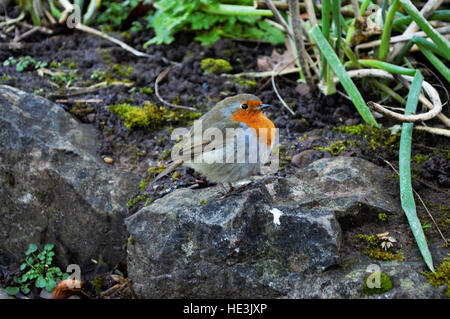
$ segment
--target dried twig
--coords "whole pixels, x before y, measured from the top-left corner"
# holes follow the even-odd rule
[[[438,135],[447,136],[445,137],[450,137],[450,130],[446,129],[433,127],[421,126],[414,126],[414,129]]]
[[[275,75],[276,76],[280,75],[283,70],[284,70],[294,62],[298,58],[296,57],[293,59],[282,68],[280,70],[279,69]],[[268,79],[255,93],[255,95],[258,95],[271,81],[271,79]],[[273,72],[275,68],[270,72],[271,74],[271,78],[273,73]],[[300,70],[296,68],[297,72]]]
[[[13,19],[9,19],[4,22],[0,23],[0,28],[4,27],[5,26],[11,25],[16,23],[19,22],[24,19],[25,15],[25,13],[23,10],[18,17]]]
[[[171,107],[196,111],[197,109],[192,107],[180,105],[173,104],[168,102],[165,100],[160,96],[158,86],[161,81],[166,77],[169,72],[171,68],[172,67],[169,67],[159,74],[155,81],[155,93],[158,99],[163,103]]]
[[[298,0],[288,0],[289,7],[289,11],[291,18],[295,45],[301,68],[307,84],[312,86],[314,83],[306,56],[307,54],[304,43],[301,29],[302,27],[301,22],[302,20],[300,16],[299,5]]]
[[[278,90],[275,83],[275,71],[282,62],[281,60],[274,68],[272,71],[272,74],[271,79],[273,88],[278,98],[284,107],[293,115],[295,115],[295,114],[292,110],[286,103],[282,98],[278,91]]]
[[[276,21],[280,24],[291,39],[294,39],[294,36],[292,30],[291,30],[286,22],[279,12],[272,0],[264,0],[264,2],[267,6],[272,12]],[[257,3],[254,4],[257,5]]]
[[[444,241],[446,244],[447,242],[447,241],[445,237],[443,235],[439,227],[434,219],[432,215],[425,204],[420,195],[413,189],[413,191],[419,199],[423,206],[433,222],[440,235]],[[396,169],[391,163],[384,159],[383,160],[384,162],[388,164],[397,175],[399,175],[398,171]]]
[[[426,37],[427,37],[426,33],[422,31],[410,34],[405,34],[397,36],[391,37],[389,43],[393,43],[404,42],[408,41],[415,36]],[[357,45],[355,48],[355,53],[358,58],[359,55],[359,51],[362,49],[366,49],[376,47],[380,45],[381,44],[381,40],[376,40],[374,41],[368,42],[361,44]],[[450,26],[444,26],[446,27],[437,28],[436,31],[443,35],[450,33]]]
[[[53,35],[53,31],[44,27],[38,26],[36,26],[34,27],[22,34],[18,37],[13,40],[12,42],[16,43],[21,41],[33,34],[37,32],[39,32],[51,35],[52,33]]]
[[[442,104],[440,100],[439,95],[434,87],[429,83],[424,81],[422,85],[425,90],[428,94],[432,100],[431,104],[422,94],[419,97],[419,99],[427,108],[431,109],[431,112],[424,113],[431,118],[436,116],[447,125],[450,125],[450,121],[444,114],[440,113],[442,109]],[[389,79],[394,79],[394,76],[390,73],[386,71],[377,69],[362,69],[360,70],[354,70],[348,71],[348,76],[352,78],[353,77],[379,77]],[[402,117],[406,115],[401,116],[396,118],[402,121],[410,120],[413,115],[407,115],[406,119]],[[408,81],[412,81],[412,77],[404,76]],[[334,78],[335,83],[339,82],[339,78]],[[392,112],[395,117],[397,113]],[[393,115],[389,113],[384,115]],[[422,119],[421,117],[418,118]]]
[[[58,99],[54,102],[57,103],[64,103],[68,104],[81,103],[100,103],[104,101],[101,99]]]

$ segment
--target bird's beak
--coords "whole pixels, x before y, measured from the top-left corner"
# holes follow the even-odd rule
[[[270,107],[273,105],[267,104],[261,104],[258,108],[257,106],[257,110],[262,110]]]

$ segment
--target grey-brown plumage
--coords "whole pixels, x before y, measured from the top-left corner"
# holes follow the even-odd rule
[[[184,150],[183,155],[157,176],[154,180],[155,181],[168,174],[181,165],[193,168],[194,170],[207,177],[209,181],[220,183],[231,183],[250,176],[256,175],[259,172],[260,162],[252,163],[247,162],[241,163],[229,163],[225,162],[221,163],[196,163],[195,160],[203,151],[205,156],[220,152],[224,145],[229,146],[233,143],[236,144],[235,136],[227,136],[226,130],[228,128],[248,130],[255,131],[248,127],[245,123],[230,119],[234,113],[241,111],[242,104],[246,101],[260,101],[259,98],[251,94],[241,94],[225,99],[216,104],[210,111],[205,114],[198,120],[202,122],[201,133],[201,138],[195,141],[194,134],[194,125],[189,132],[175,147]],[[210,128],[215,128],[221,131],[224,140],[214,139],[203,134]],[[256,112],[263,114],[258,108],[248,109],[248,112]],[[204,149],[213,150],[217,150],[210,153],[206,153]]]

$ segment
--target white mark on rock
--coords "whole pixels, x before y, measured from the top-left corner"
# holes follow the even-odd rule
[[[280,210],[276,208],[272,208],[270,211],[271,214],[272,212],[274,219],[274,224],[277,225],[275,226],[280,225],[280,217],[284,214]]]
[[[25,204],[26,204],[30,203],[33,199],[33,198],[32,194],[28,193],[26,194],[19,199],[19,201]]]

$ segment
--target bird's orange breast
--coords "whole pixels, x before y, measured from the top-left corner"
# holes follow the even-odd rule
[[[264,134],[266,135],[266,142],[267,146],[271,146],[275,133],[275,126],[272,121],[267,118],[262,111],[258,110],[246,111],[240,110],[232,115],[230,118],[231,120],[241,122],[254,129],[258,137]]]

